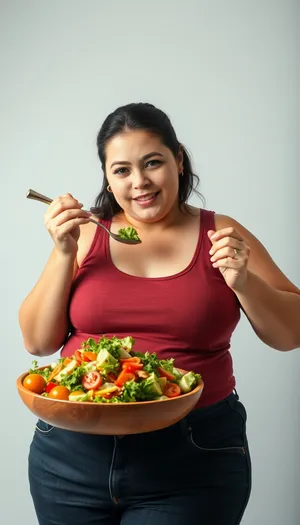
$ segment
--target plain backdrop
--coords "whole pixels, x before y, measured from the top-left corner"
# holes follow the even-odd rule
[[[188,147],[201,180],[201,190],[206,198],[206,207],[234,217],[260,238],[284,272],[299,286],[299,192],[299,0],[187,0],[177,3],[173,1],[103,0],[2,0],[0,4],[1,184],[2,235],[1,252],[1,382],[2,402],[1,417],[0,522],[11,525],[37,525],[27,482],[27,456],[36,418],[22,404],[15,387],[15,378],[30,366],[32,358],[24,349],[18,323],[18,307],[38,279],[52,247],[52,242],[43,224],[44,205],[24,198],[29,187],[52,197],[69,191],[89,208],[99,190],[102,176],[95,146],[96,135],[105,116],[119,105],[140,101],[152,102],[168,113],[182,142]],[[242,525],[298,525],[300,520],[300,461],[299,457],[300,423],[299,350],[284,354],[271,349],[258,340],[244,317],[233,337],[232,348],[238,392],[248,411],[248,431],[253,463],[253,492]]]

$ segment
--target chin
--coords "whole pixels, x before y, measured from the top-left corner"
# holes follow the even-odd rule
[[[144,223],[148,223],[148,224],[157,222],[162,219],[163,219],[165,215],[163,214],[148,214],[142,215],[134,215],[134,218],[138,221]]]
[[[132,218],[140,222],[147,223],[154,223],[162,219],[166,216],[168,212],[167,211],[150,209],[146,209],[139,212],[134,211],[130,212],[130,210],[128,213]]]

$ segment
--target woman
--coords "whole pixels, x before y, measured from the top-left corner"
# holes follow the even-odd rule
[[[51,355],[62,347],[62,356],[69,356],[90,336],[133,336],[138,352],[156,352],[160,358],[174,357],[179,367],[201,373],[205,386],[198,405],[189,416],[170,428],[150,433],[123,437],[86,435],[54,428],[38,420],[29,455],[29,476],[31,492],[40,525],[154,525],[237,525],[241,520],[249,498],[251,483],[251,467],[246,435],[246,412],[236,393],[230,349],[230,339],[243,310],[259,338],[275,350],[286,351],[300,347],[300,292],[277,267],[261,243],[233,218],[190,206],[186,203],[198,179],[193,173],[187,152],[179,142],[167,116],[150,104],[132,104],[118,109],[107,117],[98,135],[97,144],[104,175],[102,188],[93,213],[114,232],[129,225],[137,229],[142,241],[140,245],[128,246],[110,239],[105,232],[90,222],[90,214],[82,210],[82,204],[69,194],[56,198],[45,213],[45,222],[54,242],[54,249],[38,282],[20,308],[20,324],[26,348],[31,354],[41,356]]]

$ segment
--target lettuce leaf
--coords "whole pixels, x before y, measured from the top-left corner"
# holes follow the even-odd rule
[[[120,339],[115,336],[108,338],[104,336],[97,341],[91,337],[87,341],[83,342],[81,346],[83,350],[91,351],[97,354],[103,349],[107,350],[114,358],[119,359],[120,357],[120,351],[123,347],[129,353],[133,347],[134,343],[134,339],[130,336]]]
[[[145,354],[137,352],[132,352],[133,355],[139,357],[144,365],[144,369],[149,373],[155,372],[154,373],[159,376],[158,369],[160,367],[172,373],[174,368],[174,358],[166,360],[159,360],[156,353],[152,353],[146,352]]]
[[[83,367],[87,364],[85,363],[75,368],[73,372],[69,375],[63,376],[59,384],[68,388],[71,392],[78,389],[82,390],[81,382],[81,378],[86,372],[85,368]]]
[[[136,230],[132,227],[125,227],[127,228],[122,228],[118,230],[118,234],[121,238],[133,240],[140,241],[140,239]]]
[[[38,374],[42,376],[47,381],[52,371],[50,367],[47,367],[41,370],[38,369],[38,362],[35,360],[34,360],[30,369],[29,370],[29,374]]]

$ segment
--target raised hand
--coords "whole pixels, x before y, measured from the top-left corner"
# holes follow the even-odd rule
[[[232,227],[228,227],[217,231],[216,232],[212,230],[208,231],[208,236],[212,244],[210,252],[212,266],[219,269],[226,283],[233,291],[237,291],[241,290],[247,280],[248,268],[248,262],[250,251],[240,234]]]
[[[79,225],[88,223],[91,213],[82,210],[83,204],[79,203],[70,193],[68,193],[53,200],[44,216],[45,224],[53,240],[58,251],[64,254],[70,254],[75,255],[77,252],[77,242],[80,234]]]

